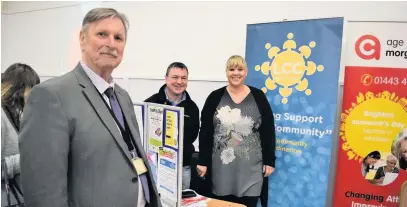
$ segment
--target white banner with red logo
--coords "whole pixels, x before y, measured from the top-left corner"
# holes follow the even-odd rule
[[[350,22],[347,26],[347,37],[346,66],[360,66],[383,67],[407,68],[407,22]]]

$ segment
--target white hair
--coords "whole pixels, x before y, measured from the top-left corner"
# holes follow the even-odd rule
[[[392,147],[392,151],[393,155],[395,155],[397,159],[401,159],[402,155],[401,143],[404,141],[407,141],[407,128],[401,130],[399,134]]]
[[[127,18],[124,14],[120,13],[114,9],[112,8],[96,8],[89,11],[84,18],[82,24],[82,31],[86,31],[87,29],[89,24],[103,19],[112,18],[119,18],[122,22],[125,28],[125,33],[127,38],[127,33],[129,25],[128,19]]]

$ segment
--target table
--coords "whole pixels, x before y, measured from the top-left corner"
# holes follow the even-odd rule
[[[210,198],[212,199],[208,199],[207,203],[208,207],[246,207],[245,205],[241,204],[234,203],[226,201],[215,199]]]
[[[206,198],[206,199],[199,201],[195,203],[184,206],[182,207],[247,207],[244,205],[240,204],[226,201],[210,198]]]
[[[189,189],[184,191],[191,191],[195,193],[197,195],[194,197],[186,198],[182,199],[182,203],[181,206],[184,207],[246,207],[245,205],[231,202],[207,197],[198,194],[193,190]]]

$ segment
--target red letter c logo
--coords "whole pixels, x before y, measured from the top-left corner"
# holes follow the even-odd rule
[[[373,59],[379,60],[380,58],[380,48],[381,48],[379,40],[374,36],[372,35],[366,35],[362,36],[356,41],[355,46],[355,50],[357,55],[361,58],[367,60]]]

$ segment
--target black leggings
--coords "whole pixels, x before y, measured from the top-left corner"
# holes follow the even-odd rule
[[[228,195],[226,196],[215,196],[216,199],[227,201],[235,203],[237,203],[245,205],[247,207],[256,207],[258,202],[259,198],[258,196],[247,196],[239,197],[232,195]]]

